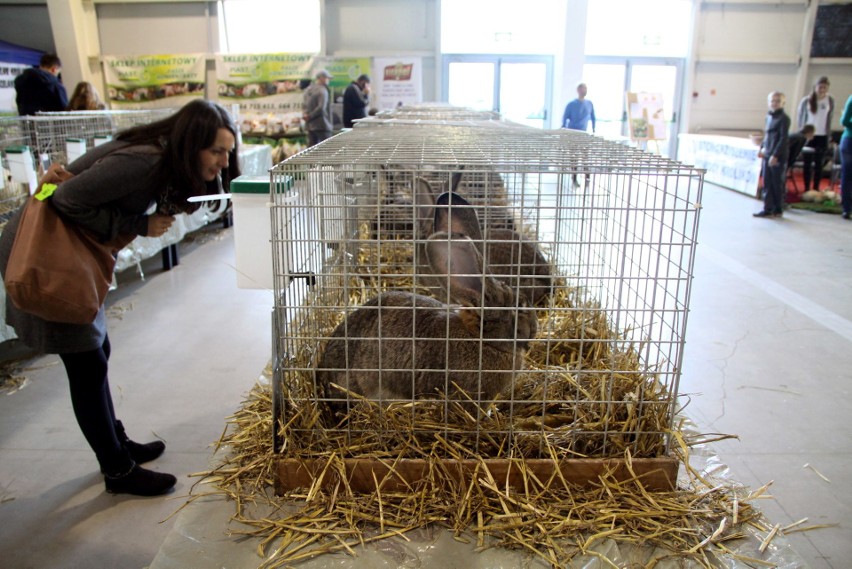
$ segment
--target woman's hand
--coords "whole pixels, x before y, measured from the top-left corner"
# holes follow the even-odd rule
[[[148,216],[147,237],[160,237],[169,229],[174,221],[175,217],[156,213]]]

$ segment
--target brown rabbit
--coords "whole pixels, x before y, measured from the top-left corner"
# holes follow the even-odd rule
[[[517,298],[512,289],[483,271],[482,259],[474,243],[466,235],[438,233],[429,238],[425,249],[433,275],[445,275],[448,296],[460,306],[450,306],[431,297],[397,291],[386,292],[372,299],[349,315],[332,333],[316,368],[317,385],[332,399],[344,399],[346,394],[330,387],[333,383],[370,399],[409,399],[434,396],[441,392],[453,397],[455,382],[475,400],[491,400],[499,393],[507,391],[516,370],[522,369],[528,342],[536,337],[537,325],[534,310],[525,309],[525,303]]]
[[[483,235],[474,207],[459,195],[453,192],[446,192],[437,198],[434,205],[434,215],[433,230],[437,232],[458,232],[469,236],[484,254],[486,266],[491,274],[517,291],[531,306],[535,306],[551,293],[552,282],[552,268],[540,250],[537,243],[524,238],[518,233],[510,229],[485,227],[485,234]],[[418,208],[422,207],[418,201]]]

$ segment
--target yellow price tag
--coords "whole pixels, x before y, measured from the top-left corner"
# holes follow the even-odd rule
[[[48,198],[54,193],[58,186],[56,184],[48,183],[44,183],[41,188],[39,192],[35,194],[35,198],[40,201],[43,201]]]

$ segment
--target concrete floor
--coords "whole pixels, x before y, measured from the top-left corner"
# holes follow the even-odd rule
[[[12,568],[143,568],[152,561],[176,520],[166,518],[180,507],[194,479],[187,475],[205,469],[226,417],[237,408],[270,356],[270,292],[236,289],[232,231],[212,227],[196,233],[192,241],[180,244],[181,264],[170,272],[160,271],[155,260],[147,262],[144,283],[130,270],[120,274],[120,288],[111,295],[112,384],[118,412],[135,440],[165,439],[167,454],[149,466],[179,475],[177,491],[163,499],[105,495],[95,460],[73,420],[63,368],[55,355],[26,361],[27,386],[0,399],[0,566]],[[690,401],[686,411],[702,431],[739,434],[740,440],[715,443],[718,454],[732,468],[732,479],[756,488],[773,479],[772,498],[761,503],[770,521],[784,525],[802,519],[841,526],[788,536],[797,552],[815,569],[852,567],[852,489],[846,477],[852,458],[850,381],[852,374],[852,223],[837,216],[790,211],[783,220],[752,219],[760,204],[751,198],[708,185],[705,192],[681,390]],[[831,481],[826,483],[807,463]]]

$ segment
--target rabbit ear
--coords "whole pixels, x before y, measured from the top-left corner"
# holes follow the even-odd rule
[[[442,232],[431,235],[426,245],[426,253],[431,269],[435,275],[448,275],[447,281],[443,281],[452,299],[462,305],[467,306],[481,306],[484,275],[482,258],[474,242],[466,236],[457,234],[452,235]]]
[[[457,172],[452,174],[450,190],[452,192],[456,192],[462,178],[462,172]]]
[[[417,176],[414,192],[414,201],[416,205],[416,237],[420,239],[426,239],[433,231],[433,227],[435,200],[431,184],[426,180]]]
[[[451,192],[445,192],[438,197],[436,201],[434,227],[434,232],[460,233],[469,237],[479,244],[482,240],[482,235],[477,215],[472,205],[458,194]]]

